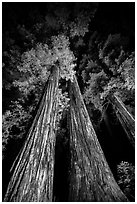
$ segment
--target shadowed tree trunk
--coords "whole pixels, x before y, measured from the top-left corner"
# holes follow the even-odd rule
[[[128,138],[133,147],[135,148],[135,121],[133,117],[128,111],[125,107],[125,106],[118,96],[115,93],[114,95],[110,97],[110,100],[112,104],[118,118],[125,131]]]
[[[45,91],[41,100],[40,105],[32,125],[29,132],[26,140],[22,150],[19,156],[18,162],[14,168],[14,172],[9,183],[7,191],[5,197],[4,201],[19,202],[41,202],[52,201],[53,193],[53,184],[54,162],[55,136],[55,124],[57,113],[57,106],[58,102],[57,97],[58,86],[59,76],[59,68],[54,68],[52,73],[49,79],[47,90]]]
[[[70,184],[69,201],[84,201],[101,202],[101,201],[105,202],[110,201],[128,201],[127,199],[120,189],[115,180],[107,163],[104,155],[99,143],[91,122],[86,108],[79,88],[76,77],[74,77],[74,82],[70,83],[70,115],[69,119],[70,121],[70,139],[71,157]]]

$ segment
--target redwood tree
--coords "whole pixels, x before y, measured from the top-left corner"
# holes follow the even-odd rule
[[[115,180],[111,171],[106,161],[105,157],[98,140],[92,124],[82,97],[76,77],[74,77],[74,81],[70,85],[70,133],[71,157],[71,161],[70,184],[70,188],[69,201],[80,201],[105,202],[112,201],[110,202],[123,201],[129,201],[122,192],[119,187]]]
[[[47,83],[47,89],[43,94],[42,99],[39,105],[38,111],[32,125],[26,140],[23,148],[18,158],[18,162],[15,167],[12,177],[8,186],[7,192],[4,201],[52,201],[53,197],[53,186],[54,164],[55,138],[55,131],[57,128],[57,124],[61,116],[60,115],[63,109],[66,104],[59,88],[59,79],[62,78],[67,80],[71,80],[74,73],[73,68],[75,65],[73,62],[75,58],[72,52],[70,51],[68,37],[67,39],[64,35],[60,35],[52,38],[53,47],[50,51],[46,45],[44,46],[38,45],[38,49],[33,49],[28,53],[26,55],[25,59],[18,69],[28,73],[28,72],[41,73],[36,77],[34,74],[28,77],[26,81],[18,81],[15,83],[19,86],[23,93],[28,93],[28,90],[35,90],[35,86],[36,81],[35,79],[39,78],[45,80],[44,72],[47,77],[47,66],[51,74]],[[28,86],[28,81],[30,82]]]
[[[125,131],[128,138],[133,147],[135,148],[135,121],[133,117],[126,108],[122,101],[120,99],[115,93],[114,95],[110,97],[110,100],[112,104],[118,118],[122,126]]]
[[[56,129],[55,125],[57,113],[57,99],[58,101],[57,95],[59,79],[59,69],[55,66],[49,80],[48,86],[43,95],[39,108],[29,132],[23,148],[18,158],[19,159],[15,167],[14,172],[10,181],[4,201],[17,202],[23,202],[30,201],[28,202],[52,201],[53,185],[54,160],[55,135],[55,131]]]

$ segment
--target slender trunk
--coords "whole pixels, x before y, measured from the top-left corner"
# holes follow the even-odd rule
[[[104,201],[102,202],[115,201],[128,201],[124,194],[122,192],[117,184],[107,163],[104,155],[99,143],[95,132],[91,122],[86,108],[79,88],[76,77],[74,77],[74,81],[70,85],[70,97],[71,101],[70,108],[70,135],[71,157],[70,184],[69,201],[86,201],[99,202]]]
[[[114,93],[114,95],[110,97],[110,100],[112,104],[118,118],[125,131],[128,138],[130,142],[133,146],[135,149],[135,121],[133,117],[127,110],[125,107],[125,106],[118,96],[117,97]]]
[[[6,195],[4,201],[19,202],[41,202],[52,201],[53,185],[54,161],[55,137],[55,124],[57,112],[57,95],[59,76],[59,72],[58,68],[54,68],[48,83],[47,91],[43,95],[38,111],[31,127],[24,145],[19,157],[17,165],[15,165],[13,174],[9,183]]]

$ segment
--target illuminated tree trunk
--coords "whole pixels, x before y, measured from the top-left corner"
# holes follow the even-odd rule
[[[135,146],[135,121],[133,117],[127,110],[125,106],[118,96],[115,93],[114,95],[110,97],[110,100],[112,104],[118,118],[125,131],[130,142],[133,146],[134,148]]]
[[[106,161],[105,157],[101,148],[95,132],[91,122],[86,108],[79,88],[76,77],[74,77],[74,81],[70,83],[70,101],[71,99],[70,106],[70,139],[71,157],[70,180],[70,184],[69,201],[77,202],[88,201],[94,202],[123,201],[128,201],[127,199],[120,189],[116,182]]]
[[[40,103],[40,105],[35,118],[31,127],[24,145],[22,150],[19,156],[18,162],[14,168],[14,172],[9,183],[7,191],[5,197],[4,201],[19,202],[43,202],[52,201],[53,193],[53,185],[54,163],[55,136],[55,124],[57,113],[57,95],[59,76],[59,72],[58,68],[54,68],[48,83],[47,89],[44,93]]]

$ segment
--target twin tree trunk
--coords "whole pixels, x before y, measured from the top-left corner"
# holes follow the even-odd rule
[[[43,96],[36,116],[34,120],[23,148],[22,152],[20,153],[18,162],[15,166],[14,172],[11,178],[4,201],[19,202],[42,202],[53,201],[53,184],[54,164],[55,142],[55,125],[57,113],[57,97],[59,77],[59,69],[54,69],[49,81],[47,89]],[[74,82],[70,83],[70,98],[71,98],[69,123],[70,129],[71,161],[69,195],[69,201],[128,201],[118,186],[109,168],[90,120],[88,113],[84,104],[76,78],[74,76]]]
[[[70,109],[70,136],[71,158],[71,165],[70,186],[69,201],[75,201],[73,202],[82,201],[102,202],[117,201],[128,201],[127,199],[120,189],[115,180],[107,163],[104,155],[99,143],[95,132],[91,122],[86,108],[83,100],[77,81],[75,76],[74,81],[70,86],[70,102],[71,100]]]
[[[110,99],[111,102],[118,118],[122,126],[125,131],[128,138],[133,147],[135,148],[135,121],[133,117],[128,111],[125,107],[125,106],[118,96],[115,94],[111,96]]]
[[[30,130],[22,151],[19,156],[19,160],[16,166],[13,174],[10,181],[4,201],[19,202],[41,202],[52,201],[53,185],[54,163],[55,141],[55,126],[57,111],[57,96],[59,77],[59,72],[58,68],[55,68],[52,73],[49,81],[47,89],[43,95],[39,108]]]

